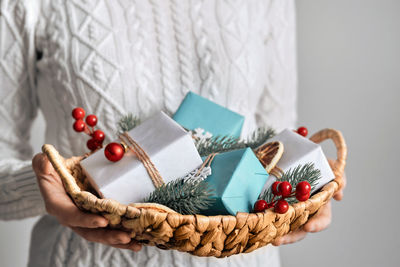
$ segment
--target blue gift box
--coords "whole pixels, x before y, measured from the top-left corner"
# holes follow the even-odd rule
[[[192,92],[189,92],[176,112],[173,117],[173,119],[186,129],[193,130],[197,128],[201,128],[215,136],[227,136],[240,137],[241,132],[244,121],[244,116],[229,110],[224,107],[213,102],[203,97]]]
[[[234,215],[238,212],[251,212],[254,204],[257,200],[260,193],[269,176],[253,152],[250,148],[242,149],[216,155],[211,164],[212,174],[206,180],[213,192],[213,199],[215,200],[212,206],[203,212],[206,215],[224,215],[229,214]]]

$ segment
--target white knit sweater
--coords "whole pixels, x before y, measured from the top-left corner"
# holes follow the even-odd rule
[[[47,123],[45,143],[52,143],[65,157],[82,154],[85,150],[85,139],[72,130],[71,110],[78,105],[99,117],[99,126],[112,139],[116,123],[122,115],[131,112],[141,117],[146,117],[161,109],[172,115],[189,89],[196,92],[246,116],[244,135],[258,125],[270,125],[278,129],[294,125],[296,114],[296,78],[294,0],[75,0],[0,0],[0,218],[6,220],[46,214],[31,166],[31,150],[29,144],[29,129],[38,109],[42,110]],[[45,216],[36,224],[32,237],[30,266],[173,266],[206,265],[221,266],[278,264],[276,251],[270,248],[262,249],[247,255],[234,256],[227,259],[200,258],[177,252],[164,251],[151,247],[137,253],[119,250],[85,241],[68,229],[61,226],[50,216]]]

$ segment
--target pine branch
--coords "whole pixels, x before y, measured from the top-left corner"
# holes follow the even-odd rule
[[[212,195],[212,191],[207,183],[201,179],[191,178],[187,179],[183,178],[179,178],[168,183],[154,190],[144,201],[145,202],[156,203],[164,205],[172,209],[181,214],[197,214],[206,209],[213,203]]]
[[[255,131],[254,131],[246,141],[246,146],[251,148],[254,149],[260,146],[265,143],[271,138],[274,136],[275,136],[275,131],[271,128],[259,128]]]
[[[263,144],[275,135],[275,131],[271,129],[259,128],[250,135],[247,139],[243,140],[234,137],[226,136],[218,136],[210,138],[197,141],[196,146],[198,151],[201,156],[206,156],[212,153],[220,153],[248,147],[254,149]]]
[[[288,171],[284,173],[279,181],[287,181],[291,183],[293,189],[295,189],[298,183],[302,181],[307,181],[311,186],[311,191],[315,189],[319,179],[321,178],[321,174],[320,170],[315,168],[314,164],[310,162],[304,165],[299,165],[293,169],[289,169]],[[273,195],[271,187],[266,190],[260,194],[259,199],[263,199],[269,203],[272,201]],[[292,204],[298,202],[295,197],[285,199],[290,203],[288,204]]]
[[[131,130],[140,124],[140,119],[132,114],[133,113],[129,113],[129,114],[121,118],[119,122],[118,123],[118,129],[120,133],[126,132]]]

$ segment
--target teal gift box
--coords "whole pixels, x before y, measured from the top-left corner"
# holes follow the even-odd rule
[[[214,136],[227,136],[240,137],[241,132],[244,121],[244,117],[241,115],[232,111],[205,98],[192,92],[189,92],[172,118],[187,130],[193,130],[197,128],[203,129],[207,132],[209,132]]]
[[[253,152],[251,148],[246,148],[216,155],[211,164],[212,174],[205,180],[213,191],[213,197],[214,201],[213,205],[202,213],[206,215],[225,215],[229,214],[234,215],[238,212],[252,212],[254,204],[257,200],[260,193],[269,176]]]

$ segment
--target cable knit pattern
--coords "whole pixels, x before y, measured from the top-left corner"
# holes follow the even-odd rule
[[[194,89],[193,73],[194,71],[192,64],[193,60],[189,52],[191,48],[190,42],[191,40],[191,33],[188,27],[188,13],[185,9],[187,7],[185,2],[177,0],[172,0],[171,3],[172,20],[174,24],[175,39],[176,39],[178,54],[179,66],[179,70],[181,86],[181,91],[184,95],[190,90]]]
[[[132,86],[129,78],[130,74],[128,73],[124,86],[129,88],[129,86],[134,87],[132,91],[136,91],[136,95],[131,96],[137,99],[136,104],[139,107],[134,112],[140,116],[151,113],[154,106],[156,105],[157,93],[154,89],[154,76],[149,68],[149,63],[145,60],[149,58],[149,51],[147,43],[149,42],[148,31],[145,26],[142,15],[139,11],[138,3],[136,1],[132,4],[132,0],[120,0],[119,3],[124,10],[126,25],[123,25],[127,35],[129,49],[131,50],[130,57],[125,57],[121,54],[121,58],[126,58],[126,65],[132,66],[132,72],[135,78],[137,85]]]
[[[44,208],[36,182],[35,176],[31,167],[30,158],[32,152],[29,143],[29,131],[32,120],[36,115],[37,109],[36,93],[30,81],[34,72],[30,67],[34,57],[29,39],[33,37],[34,32],[32,28],[26,26],[26,22],[36,22],[27,14],[22,1],[0,1],[1,6],[0,35],[0,123],[1,127],[0,136],[0,218],[5,220],[22,218],[44,213]]]
[[[99,119],[99,127],[105,131],[109,140],[115,137],[115,124],[122,115],[131,112],[144,118],[161,109],[170,114],[174,113],[189,89],[244,115],[246,119],[243,134],[245,135],[259,124],[268,124],[280,129],[293,126],[296,116],[296,81],[294,0],[286,0],[103,0],[0,0],[0,166],[0,219],[16,219],[43,214],[44,209],[30,161],[32,154],[29,144],[29,129],[39,107],[43,111],[47,125],[45,141],[52,144],[66,157],[85,153],[86,139],[72,131],[70,112],[76,106],[82,106],[90,113],[95,113]],[[70,230],[59,225],[53,217],[44,216],[33,229],[29,266],[227,266],[260,265],[279,266],[277,250],[268,246],[248,255],[236,255],[227,259],[199,258],[175,251],[165,251],[152,247],[144,247],[140,254],[88,242]]]
[[[217,68],[218,68],[214,61],[214,53],[209,44],[208,35],[204,25],[204,20],[202,12],[204,0],[192,0],[192,14],[193,32],[196,39],[196,43],[197,45],[196,49],[199,60],[199,69],[201,80],[201,95],[209,95],[209,99],[215,100],[218,95],[218,91],[217,84],[215,83]],[[209,4],[213,5],[216,3],[211,3]]]
[[[152,6],[153,16],[155,24],[156,40],[161,72],[161,82],[164,99],[165,107],[168,111],[172,111],[177,104],[177,99],[174,93],[176,91],[175,84],[178,84],[174,79],[174,69],[172,63],[171,54],[174,52],[170,41],[168,41],[171,37],[169,33],[170,20],[167,20],[166,13],[170,10],[164,5],[168,2],[166,1],[150,0]]]

